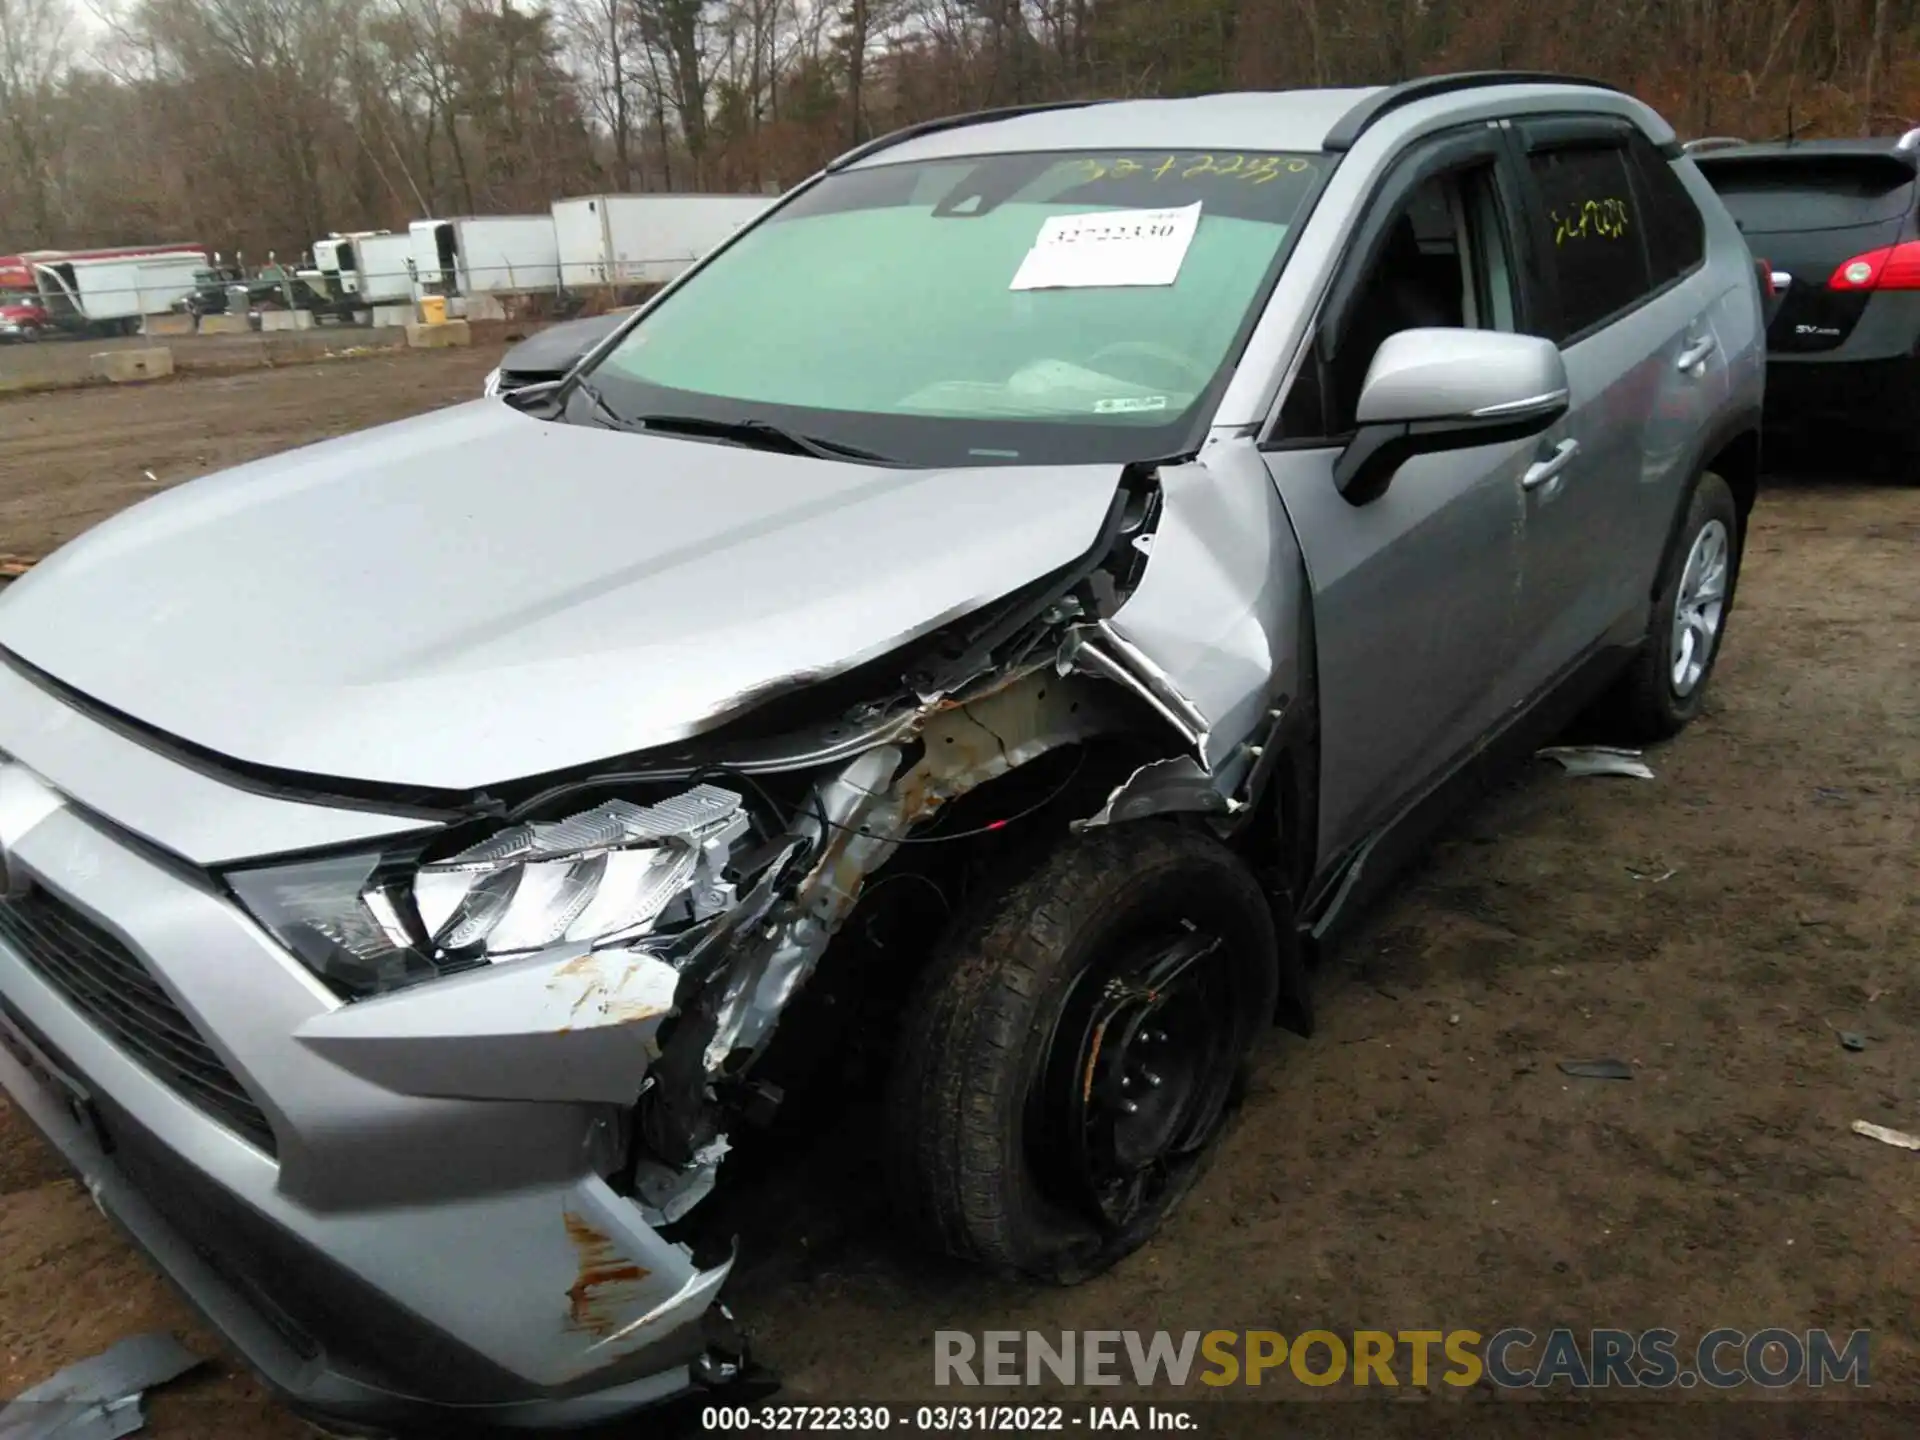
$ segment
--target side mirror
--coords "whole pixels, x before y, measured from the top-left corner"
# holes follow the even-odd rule
[[[1386,338],[1374,355],[1364,380],[1356,411],[1357,431],[1334,465],[1334,481],[1343,497],[1357,506],[1379,498],[1403,463],[1417,455],[1509,442],[1542,433],[1567,411],[1569,395],[1565,366],[1556,344],[1540,337],[1479,330],[1432,328],[1401,331]]]

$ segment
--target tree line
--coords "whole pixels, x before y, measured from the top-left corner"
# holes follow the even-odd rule
[[[1920,0],[1053,0],[0,0],[0,250],[190,239],[251,260],[291,256],[328,231],[393,227],[418,216],[542,211],[557,196],[631,190],[773,190],[795,183],[844,147],[894,126],[953,111],[1066,97],[1181,95],[1221,89],[1381,83],[1452,68],[1531,68],[1586,74],[1633,89],[1689,134],[1866,134],[1920,125]]]

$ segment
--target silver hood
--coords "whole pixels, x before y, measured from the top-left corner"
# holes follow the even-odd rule
[[[323,776],[453,789],[475,788],[671,742],[709,727],[765,686],[842,671],[1068,563],[1093,543],[1120,478],[1115,465],[901,471],[537,421],[497,402],[479,401],[239,467],[151,498],[68,545],[0,596],[0,645],[83,694],[167,733],[240,760]]]

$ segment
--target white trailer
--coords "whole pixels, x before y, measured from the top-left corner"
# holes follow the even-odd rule
[[[406,232],[366,231],[334,234],[313,242],[314,271],[323,279],[325,290],[347,305],[363,309],[379,304],[406,303],[413,299],[412,273],[408,265],[412,257],[412,237]]]
[[[557,290],[559,283],[558,256],[552,217],[548,214],[417,220],[410,225],[411,253],[421,293],[450,295],[521,294]]]
[[[553,206],[553,226],[559,249],[560,281],[568,291],[623,285],[660,284],[672,280],[724,240],[769,208],[776,198],[763,195],[651,194],[590,196],[557,201]]]
[[[59,325],[98,333],[135,333],[146,316],[164,314],[196,289],[201,273],[210,268],[206,251],[191,248],[173,247],[143,252],[135,250],[99,254],[66,253],[33,265],[48,310]]]
[[[341,232],[314,241],[312,247],[313,269],[331,290],[341,297],[357,296],[359,290],[358,245],[366,239],[383,231]]]
[[[356,248],[357,293],[363,305],[406,304],[414,298],[414,283],[412,269],[412,237],[407,233],[384,232],[360,241]]]

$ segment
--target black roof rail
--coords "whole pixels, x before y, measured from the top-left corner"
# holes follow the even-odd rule
[[[1101,100],[1078,99],[1037,102],[975,111],[940,117],[912,124],[881,135],[850,149],[829,162],[824,168],[829,173],[838,171],[879,151],[915,138],[973,124],[987,123],[1032,114],[1085,107],[1108,102]]]
[[[1513,71],[1475,71],[1416,78],[1381,90],[1356,103],[1336,122],[1323,141],[1323,149],[1336,152],[1348,151],[1371,125],[1389,112],[1421,100],[1465,90],[1499,85],[1540,84],[1574,85],[1622,93],[1617,86],[1593,78],[1549,72]]]

